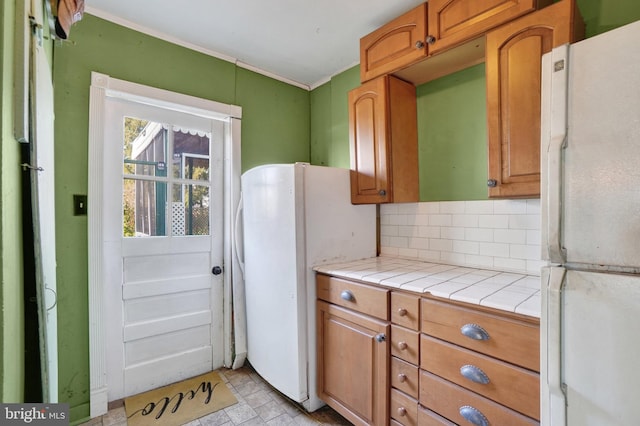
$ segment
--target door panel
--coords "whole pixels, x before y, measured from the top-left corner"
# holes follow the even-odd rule
[[[104,192],[105,218],[104,237],[115,244],[105,263],[119,268],[119,273],[113,273],[107,285],[111,288],[107,302],[108,338],[107,372],[109,385],[109,401],[178,381],[222,366],[224,345],[222,332],[223,274],[212,275],[213,266],[222,266],[223,242],[222,150],[226,129],[226,122],[121,100],[110,99],[107,103]]]

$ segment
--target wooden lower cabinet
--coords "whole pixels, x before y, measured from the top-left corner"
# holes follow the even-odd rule
[[[318,396],[327,404],[355,425],[387,425],[389,420],[389,347],[387,339],[390,327],[387,321],[381,320],[319,300],[317,304],[318,374]]]
[[[425,426],[466,424],[519,426],[539,424],[539,321],[534,318],[429,296],[394,290],[319,274],[317,278],[318,397],[355,425]]]

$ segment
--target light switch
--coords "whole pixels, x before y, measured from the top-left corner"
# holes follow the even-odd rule
[[[81,195],[75,194],[73,195],[74,207],[74,216],[85,215],[87,215],[87,196],[85,195]]]

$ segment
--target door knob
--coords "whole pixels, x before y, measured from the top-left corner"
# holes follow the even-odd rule
[[[222,272],[222,268],[219,266],[214,266],[212,269],[212,274],[215,275],[220,275]]]

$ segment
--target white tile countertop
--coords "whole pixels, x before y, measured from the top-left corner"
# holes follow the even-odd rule
[[[541,309],[540,277],[537,276],[427,262],[416,260],[382,256],[343,263],[322,265],[312,268],[317,272],[323,273],[341,278],[353,279],[368,283],[420,293],[429,293],[434,296],[493,308],[539,318]]]

